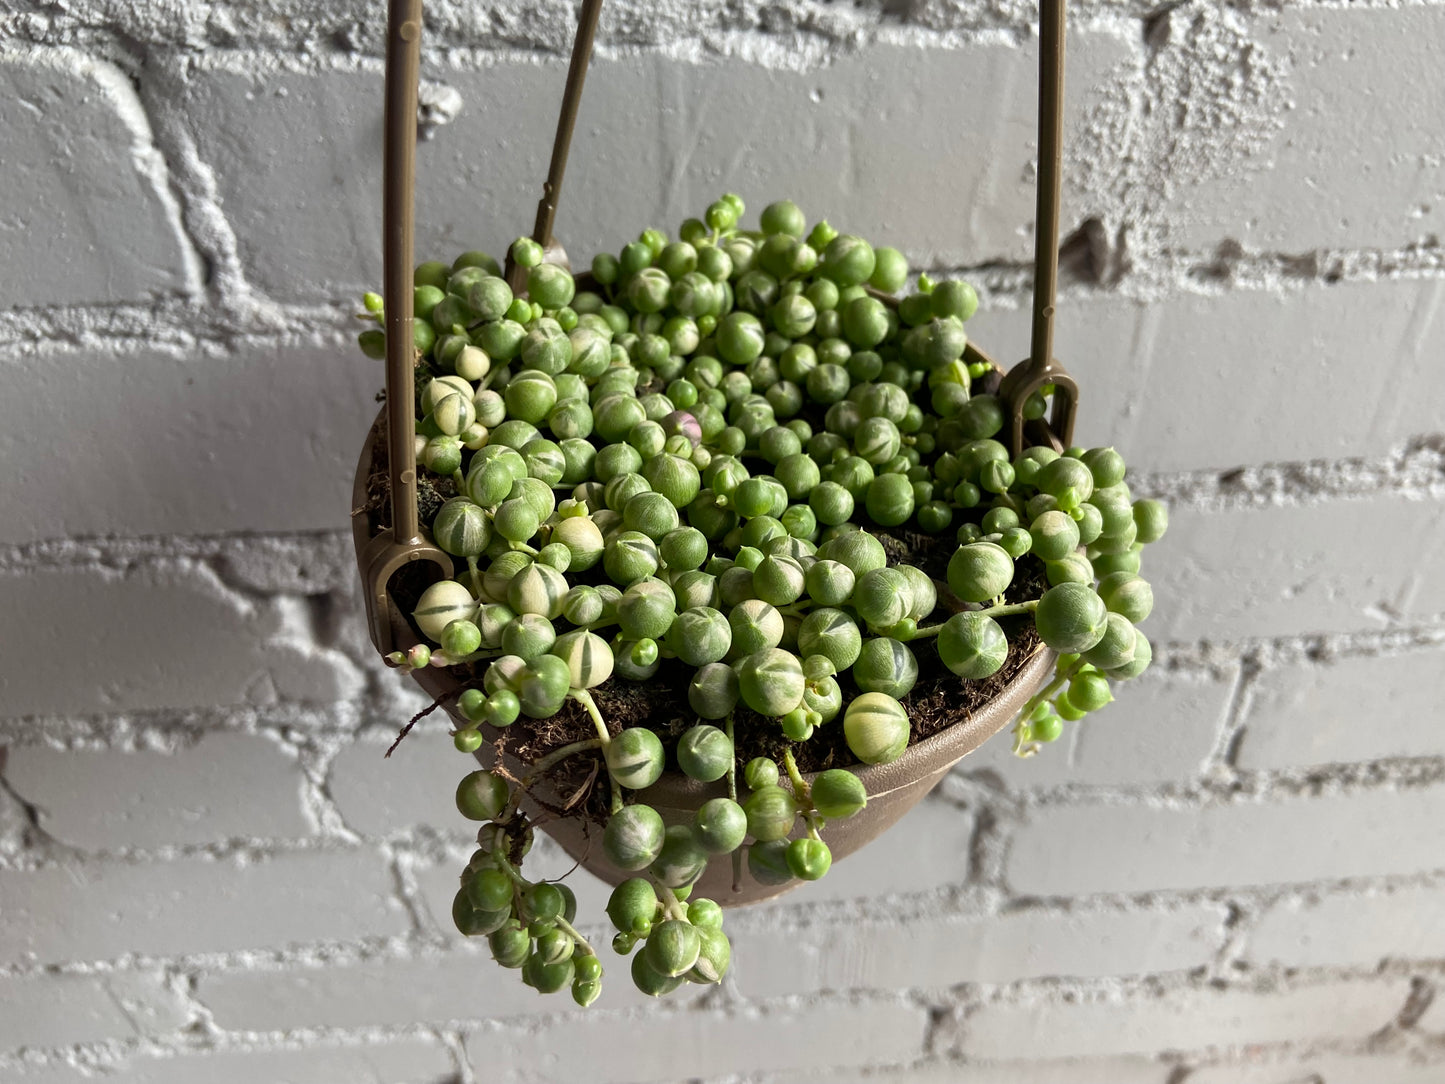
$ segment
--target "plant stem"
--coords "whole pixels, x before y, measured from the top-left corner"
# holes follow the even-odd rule
[[[1040,600],[1031,600],[1026,602],[1014,604],[999,604],[976,612],[982,616],[993,617],[1006,616],[1026,613],[1030,613],[1037,609]]]
[[[555,920],[555,926],[569,935],[576,942],[577,948],[583,955],[596,955],[595,951],[587,940],[563,917],[559,915]]]
[[[1027,613],[1031,613],[1037,608],[1039,600],[1032,600],[1027,602],[1014,604],[1002,604],[975,611],[963,611],[974,613],[984,617],[996,617]],[[944,625],[940,624],[917,629],[911,639],[917,639],[937,635]]]
[[[605,750],[611,739],[610,733],[590,693],[585,689],[572,689],[569,693],[583,705],[593,722],[598,735],[598,743]]]
[[[494,851],[494,861],[498,869],[505,873],[517,886],[524,889],[530,886],[531,882],[522,877],[519,870],[506,858],[505,854],[499,851]]]
[[[729,763],[728,770],[726,775],[729,798],[736,801],[737,795],[736,777],[737,773],[737,763],[735,739],[735,726],[733,714],[729,712],[724,725],[724,731],[735,752]]]
[[[499,657],[505,653],[497,649],[483,649],[471,654],[457,658],[452,658],[439,650],[432,653],[432,660],[429,665],[438,667],[445,666],[465,665],[483,659]]]
[[[810,801],[810,792],[807,784],[802,777],[791,749],[786,747],[783,754],[784,765],[796,796],[800,802]]]
[[[735,727],[733,714],[729,713],[726,719],[724,728],[729,741],[733,744],[734,754],[730,760],[727,775],[728,796],[732,801],[737,801],[737,761],[735,739]],[[731,859],[733,874],[733,887],[735,891],[740,887],[743,855],[742,847],[738,847],[731,853]]]
[[[605,754],[611,739],[607,726],[595,702],[587,689],[572,689],[569,694],[581,703],[592,719],[598,734],[598,743],[604,754],[604,767],[606,763]],[[623,807],[621,787],[617,780],[612,777],[608,769],[611,792],[610,812],[615,813]]]
[[[1020,711],[1013,730],[1015,740],[1013,750],[1014,756],[1025,757],[1034,755],[1038,750],[1038,743],[1030,743],[1025,740],[1030,715],[1041,704],[1058,692],[1060,688],[1081,670],[1086,664],[1081,658],[1065,671],[1056,670],[1056,677],[1028,701]]]
[[[805,820],[809,837],[818,840],[821,818],[812,804],[810,787],[802,777],[795,760],[791,748],[786,748],[783,755],[784,764],[792,786],[795,799]]]
[[[649,874],[648,878],[653,884],[667,917],[687,921],[687,910],[685,905],[678,900],[672,888],[666,885],[653,875]]]
[[[533,764],[529,780],[544,771],[568,757],[577,753],[602,748],[602,743],[600,739],[585,739],[564,746],[548,754]]]

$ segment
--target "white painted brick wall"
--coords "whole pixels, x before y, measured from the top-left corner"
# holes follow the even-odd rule
[[[40,811],[40,827],[58,841],[84,850],[114,851],[217,842],[244,837],[282,839],[305,837],[313,830],[302,810],[302,777],[294,758],[265,737],[221,732],[209,734],[194,745],[173,753],[94,750],[61,751],[41,746],[19,746],[11,750],[6,773],[16,793]]]
[[[787,193],[810,193],[807,210],[871,236],[890,236],[926,262],[967,263],[1028,257],[1032,241],[1014,225],[1030,216],[1033,196],[1017,180],[1026,171],[1035,118],[1036,63],[1033,51],[985,40],[955,48],[870,45],[819,70],[793,71],[644,56],[620,62],[601,57],[590,72],[555,233],[572,253],[617,250],[647,223],[674,225],[727,190],[755,192],[760,203]],[[380,194],[375,66],[278,64],[247,54],[214,55],[178,63],[163,84],[190,117],[207,118],[193,133],[200,154],[217,169],[227,213],[240,235],[242,256],[253,281],[280,298],[347,297],[380,281],[380,235],[374,222]],[[427,75],[459,90],[466,104],[460,116],[418,152],[418,251],[459,251],[480,246],[497,253],[530,225],[550,149],[550,126],[518,126],[514,118],[552,109],[566,74],[561,59],[522,57],[467,70],[428,68]],[[1111,33],[1079,32],[1073,37],[1071,118],[1076,124],[1100,98],[1120,93],[1106,76],[1131,55],[1130,44]],[[964,243],[942,244],[931,202],[906,206],[891,195],[898,175],[971,209],[954,220]],[[948,130],[956,124],[955,101],[1000,101],[979,136],[951,145],[908,137],[907,132]],[[904,95],[881,90],[900,69],[915,73],[916,89]],[[501,142],[507,169],[485,166],[474,149]]]
[[[970,813],[934,795],[925,799],[900,821],[900,833],[875,840],[857,858],[841,859],[834,871],[814,886],[805,886],[794,898],[815,901],[858,899],[923,892],[961,884],[968,878],[971,861],[970,849],[975,823]]]
[[[1334,1036],[1362,1038],[1387,1024],[1403,1004],[1409,986],[1401,979],[1381,979],[1344,983],[1329,983],[1261,993],[1245,989],[1183,989],[1133,1002],[1117,997],[1081,999],[1069,1002],[1041,999],[1033,1004],[1000,1001],[984,1005],[961,1021],[956,1044],[963,1052],[985,1058],[1005,1058],[1027,1047],[1035,1057],[1080,1057],[1233,1047]]]
[[[191,1084],[200,1079],[212,1084],[255,1084],[259,1081],[277,1084],[350,1084],[380,1082],[399,1084],[434,1084],[453,1076],[455,1062],[449,1051],[432,1039],[403,1039],[339,1046],[308,1041],[305,1045],[286,1049],[229,1049],[220,1051],[181,1053],[161,1058],[141,1055],[120,1059],[117,1070],[101,1078],[114,1084]],[[69,1068],[32,1073],[22,1072],[17,1079],[27,1084],[78,1084],[96,1077]]]
[[[1366,894],[1336,893],[1277,901],[1262,914],[1247,938],[1246,957],[1264,964],[1278,963],[1288,967],[1331,967],[1373,964],[1387,958],[1439,959],[1445,956],[1445,891],[1438,886],[1406,886]]]
[[[1304,282],[1284,290],[1252,287],[1218,292],[1188,292],[1139,300],[1090,294],[1064,298],[1060,306],[1056,354],[1082,382],[1078,440],[1116,445],[1131,464],[1151,470],[1193,470],[1280,461],[1381,454],[1409,438],[1439,431],[1437,403],[1445,394],[1445,376],[1433,360],[1445,354],[1445,281],[1430,278],[1408,281]],[[968,326],[974,340],[1006,365],[1027,352],[1031,314],[1026,304],[1009,310],[984,307]],[[1391,356],[1394,381],[1377,379],[1376,359]]]
[[[1445,787],[1391,791],[1372,790],[1341,796],[1236,802],[1198,807],[1172,808],[1143,805],[1052,805],[1036,811],[1013,839],[1006,872],[1010,886],[1021,893],[1041,895],[1138,892],[1226,885],[1259,885],[1434,871],[1445,863],[1435,826],[1445,811]],[[1108,849],[1089,845],[1100,838],[1109,840]]]
[[[911,1075],[886,1078],[933,1084],[1160,1084],[1167,1081],[1168,1066],[1150,1058],[1114,1058],[1054,1059],[987,1063],[952,1061],[928,1067]]]
[[[1442,1078],[1445,1067],[1440,1060],[1402,1053],[1370,1057],[1323,1054],[1299,1059],[1292,1058],[1263,1065],[1220,1064],[1202,1067],[1188,1077],[1190,1084],[1298,1084],[1305,1081],[1318,1080],[1330,1084],[1434,1084]]]
[[[1445,672],[1445,653],[1438,648],[1382,657],[1356,657],[1334,660],[1327,664],[1284,668],[1263,672],[1254,684],[1243,720],[1246,730],[1237,761],[1242,768],[1263,769],[1404,757],[1438,757],[1445,753],[1445,727],[1440,726],[1442,677]]]
[[[966,984],[1001,984],[1047,976],[1100,977],[1185,970],[1206,965],[1221,945],[1224,910],[1217,905],[1193,905],[1176,909],[1059,911],[1036,908],[999,913],[959,914],[891,921],[872,919],[856,925],[856,936],[840,943],[834,930],[787,925],[740,933],[735,939],[735,982],[745,995],[759,997],[808,994],[812,990],[891,989],[903,987],[948,987]]]
[[[610,950],[605,996],[590,1012],[530,993],[451,929],[449,910],[472,830],[451,808],[454,782],[468,768],[432,716],[389,762],[383,744],[425,698],[377,664],[365,639],[347,528],[351,476],[382,374],[351,347],[357,293],[380,280],[381,3],[15,3],[0,20],[0,902],[0,1079],[28,1084],[354,1084],[673,1084],[1436,1084],[1445,1079],[1445,859],[1442,855],[1445,556],[1445,250],[1445,4],[1071,4],[1063,232],[1070,233],[1056,350],[1084,386],[1078,439],[1118,445],[1144,490],[1173,501],[1171,535],[1148,555],[1159,666],[1031,763],[990,742],[892,833],[809,887],[728,920],[738,948],[728,982],[659,1004],[634,992]],[[577,260],[684,217],[731,188],[757,208],[779,196],[907,252],[915,267],[964,268],[985,298],[970,334],[1006,364],[1026,353],[1033,216],[1034,3],[666,3],[608,0],[556,228]],[[533,218],[569,46],[568,5],[428,4],[425,78],[462,102],[420,146],[419,259],[505,245]],[[605,887],[544,839],[526,868],[575,887],[584,929],[605,947]]]
[[[1300,253],[1318,247],[1396,247],[1441,234],[1445,226],[1445,161],[1439,156],[1438,126],[1430,125],[1427,112],[1386,100],[1391,85],[1406,87],[1409,95],[1437,110],[1445,99],[1445,12],[1437,5],[1409,7],[1387,22],[1372,18],[1371,11],[1342,8],[1263,13],[1251,29],[1261,51],[1278,58],[1286,70],[1280,103],[1290,114],[1240,169],[1183,192],[1183,243],[1202,246],[1227,235],[1254,249]]]
[[[444,954],[428,954],[409,959],[380,959],[325,967],[236,970],[202,975],[195,997],[210,1010],[219,1026],[236,1031],[286,1032],[300,1019],[315,1027],[338,1028],[380,1027],[400,1021],[438,1024],[549,1017],[573,1006],[539,994],[516,981],[496,982],[497,967],[483,943]],[[610,948],[611,929],[604,920],[579,931],[591,938],[604,966],[603,994],[595,1004],[597,1010],[645,1010],[657,1003],[635,989],[626,975],[630,960],[616,955]],[[679,991],[668,1003],[682,1007],[708,996],[708,989],[694,985]]]
[[[128,536],[333,529],[347,521],[358,451],[377,409],[372,400],[383,379],[380,365],[361,357],[350,340],[326,345],[274,344],[242,349],[232,356],[204,356],[199,345],[182,346],[181,353],[88,351],[48,353],[42,361],[0,363],[0,457],[25,467],[0,479],[0,503],[12,512],[0,524],[0,543],[22,543],[57,537],[121,533]],[[65,432],[65,456],[35,455],[41,433]],[[71,392],[77,381],[90,390],[84,397]],[[149,391],[128,401],[135,387]]]
[[[148,1033],[171,1031],[187,1022],[187,1014],[179,999],[165,988],[162,977],[155,973],[88,975],[40,975],[32,977],[0,977],[0,1004],[6,1007],[0,1018],[0,1052],[25,1047],[60,1047],[115,1038],[134,1038]]]
[[[121,712],[149,709],[272,703],[279,698],[328,702],[360,692],[360,673],[350,659],[335,650],[310,641],[299,609],[283,600],[257,600],[228,590],[209,568],[182,559],[119,569],[61,567],[0,575],[0,609],[27,617],[0,628],[0,655],[29,660],[27,666],[8,668],[0,680],[5,715]],[[78,659],[86,660],[84,682],[72,680]]]
[[[147,115],[124,71],[77,49],[30,47],[0,51],[0,144],[6,148],[6,223],[0,234],[0,295],[12,306],[44,306],[72,303],[146,302],[163,295],[194,292],[198,284],[198,262],[188,239],[182,234],[179,211],[162,155],[156,149]]]
[[[984,1084],[1167,1084],[1168,1065],[1152,1058],[1123,1057],[994,1062],[953,1058],[933,1059],[913,1065],[861,1071],[855,1074],[811,1073],[767,1077],[768,1084],[861,1084]]]
[[[391,875],[381,852],[367,848],[351,852],[284,852],[262,858],[187,858],[131,864],[114,862],[74,862],[32,871],[7,870],[0,874],[0,951],[5,959],[47,964],[73,960],[108,960],[133,954],[162,957],[281,947],[298,943],[344,941],[404,934],[408,927],[407,915],[392,894]]]
[[[1246,507],[1210,512],[1180,507],[1172,517],[1169,534],[1145,554],[1156,596],[1189,601],[1151,616],[1147,633],[1168,641],[1204,639],[1230,642],[1249,636],[1272,638],[1317,633],[1378,631],[1400,621],[1421,622],[1437,615],[1445,594],[1445,566],[1436,558],[1445,544],[1445,502],[1390,493],[1361,499],[1287,506]]]
[[[1420,1031],[1434,1035],[1445,1034],[1445,1002],[1437,996],[1431,1002],[1417,1021],[1416,1026]]]
[[[456,809],[454,791],[463,776],[477,768],[474,759],[461,755],[447,740],[439,740],[437,733],[415,732],[388,757],[384,755],[392,740],[390,735],[385,742],[353,742],[341,749],[331,764],[328,788],[344,821],[352,829],[366,836],[381,837],[422,824],[455,833],[468,834],[468,823]]]
[[[1185,782],[1199,776],[1216,744],[1230,705],[1236,676],[1232,674],[1184,674],[1153,668],[1118,692],[1114,702],[1075,726],[1068,727],[1060,741],[1043,755],[1024,760],[1013,755],[1007,742],[989,742],[959,763],[958,774],[987,781],[999,780],[1012,789],[1024,790],[1061,785],[1138,786]]]
[[[598,1084],[663,1084],[685,1078],[703,1064],[716,1075],[742,1072],[759,1066],[781,1071],[815,1066],[821,1062],[849,1068],[872,1063],[893,1064],[921,1047],[928,1015],[917,1006],[891,1001],[837,1002],[806,1006],[770,1006],[720,1013],[662,1011],[628,1015],[604,1013],[562,1016],[532,1030],[489,1028],[474,1032],[467,1049],[474,1067],[500,1083],[563,1084],[584,1080]],[[616,1049],[625,1035],[627,1051]]]

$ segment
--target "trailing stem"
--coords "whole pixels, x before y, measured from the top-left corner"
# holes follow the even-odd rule
[[[528,781],[570,756],[583,752],[602,748],[602,740],[594,738],[577,741],[557,749],[538,760],[532,766],[532,772],[528,777]]]
[[[963,612],[970,612],[983,617],[994,618],[1035,612],[1040,600],[1032,600],[1027,602],[1012,604],[997,604],[984,609]],[[940,632],[945,624],[940,624],[917,629],[909,640],[935,636]]]
[[[665,884],[654,875],[649,874],[648,878],[654,886],[667,918],[688,921],[687,906],[678,899],[673,889]]]
[[[820,817],[812,804],[811,789],[802,776],[790,747],[783,752],[784,765],[790,780],[796,801],[800,807],[807,826],[808,836],[813,839],[820,839],[819,830]]]
[[[1082,659],[1078,659],[1066,669],[1056,668],[1056,675],[1053,680],[1036,693],[1022,708],[1013,726],[1014,745],[1012,750],[1015,756],[1026,757],[1034,755],[1039,751],[1040,743],[1028,741],[1027,736],[1030,719],[1033,712],[1052,697],[1086,665]]]
[[[607,726],[594,700],[587,689],[572,689],[569,695],[580,702],[591,718],[598,733],[598,745],[602,750],[606,764],[606,752],[611,740]],[[621,786],[608,770],[611,792],[610,812],[615,813],[623,807]]]
[[[737,764],[734,717],[731,713],[727,716],[724,726],[726,735],[734,751],[727,773],[728,796],[732,801],[737,801]],[[733,877],[733,890],[737,891],[741,887],[743,848],[739,847],[733,851],[731,856]]]

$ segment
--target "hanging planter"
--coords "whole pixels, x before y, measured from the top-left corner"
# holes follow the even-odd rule
[[[598,996],[602,961],[572,924],[576,904],[565,885],[529,882],[522,869],[535,826],[616,888],[608,910],[637,986],[651,994],[722,978],[730,956],[720,908],[763,899],[825,875],[830,865],[888,829],[960,759],[1013,721],[1014,751],[1029,756],[1149,664],[1149,643],[1135,627],[1153,606],[1138,554],[1166,525],[1162,505],[1132,499],[1113,449],[1069,449],[1077,389],[1050,352],[1057,261],[1063,2],[1044,0],[1038,252],[1032,358],[1005,375],[965,332],[978,300],[966,283],[929,283],[899,299],[909,273],[901,254],[813,222],[788,201],[768,205],[756,231],[743,230],[743,201],[725,195],[670,240],[654,229],[574,278],[550,231],[601,0],[584,3],[550,174],[533,236],[512,245],[505,270],[482,253],[413,266],[411,217],[421,0],[392,0],[388,41],[385,300],[368,294],[364,350],[387,359],[387,402],[358,460],[353,523],[373,642],[391,664],[408,671],[453,720],[456,747],[482,761],[457,789],[459,812],[482,824],[453,909],[461,931],[489,937],[494,956],[544,993],[569,986],[581,1005]]]

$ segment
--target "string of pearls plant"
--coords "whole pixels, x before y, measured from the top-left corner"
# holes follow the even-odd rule
[[[631,977],[649,995],[722,979],[731,959],[719,905],[689,894],[710,856],[745,853],[751,876],[770,884],[822,878],[832,861],[820,830],[864,807],[867,793],[854,772],[834,767],[805,782],[791,749],[840,716],[848,748],[863,765],[899,758],[911,738],[906,700],[920,674],[918,652],[967,683],[996,674],[1010,650],[998,618],[1029,613],[1043,642],[1060,654],[1053,680],[1030,701],[1013,728],[1015,752],[1027,756],[1112,698],[1111,684],[1137,676],[1150,664],[1150,643],[1136,627],[1152,610],[1152,589],[1139,575],[1141,548],[1165,533],[1165,507],[1132,497],[1115,450],[1029,448],[1014,459],[995,438],[1005,421],[999,400],[974,388],[988,366],[965,362],[966,324],[978,305],[970,285],[924,278],[893,307],[878,296],[903,292],[910,272],[901,253],[806,220],[793,202],[771,203],[755,231],[740,229],[743,201],[728,194],[682,225],[675,241],[654,229],[592,263],[589,290],[524,238],[511,251],[526,272],[526,296],[514,296],[495,261],[478,251],[415,268],[418,461],[457,493],[434,511],[431,534],[466,570],[424,590],[412,616],[427,644],[390,658],[399,667],[470,665],[476,678],[456,706],[473,725],[454,732],[456,748],[470,754],[484,742],[476,723],[500,728],[555,715],[570,696],[584,705],[597,733],[542,757],[517,787],[487,770],[468,773],[456,793],[460,813],[483,824],[453,909],[460,931],[488,938],[496,960],[543,993],[568,988],[582,1006],[598,997],[603,965],[574,924],[576,900],[564,884],[530,882],[520,871],[532,835],[518,793],[567,758],[601,754],[610,795],[602,845],[611,863],[636,875],[615,889],[608,907],[618,953],[632,952]],[[658,734],[641,725],[611,733],[590,691],[608,680],[648,681],[668,658],[693,669],[687,699],[698,720],[675,745],[676,766],[697,781],[726,781],[728,796],[706,802],[690,825],[666,827],[657,811],[627,796],[658,781],[668,759]],[[891,563],[876,533],[891,528],[956,541],[943,582],[906,563]],[[748,756],[734,744],[733,715],[741,705],[773,720],[790,744],[779,759]],[[1040,597],[1006,602],[1020,563],[1033,562]],[[359,335],[368,356],[384,356],[384,332],[374,327]],[[363,318],[380,323],[382,298],[368,293]],[[1036,394],[1026,414],[1041,418],[1047,402]]]

